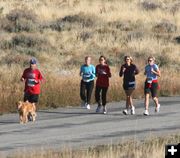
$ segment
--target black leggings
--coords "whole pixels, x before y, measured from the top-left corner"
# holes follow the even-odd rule
[[[95,97],[97,103],[100,103],[101,99],[102,101],[102,105],[105,106],[106,104],[106,96],[108,89],[108,87],[102,87],[96,86]]]
[[[88,104],[90,104],[91,97],[94,86],[94,81],[86,82],[85,83],[82,79],[80,87],[80,94],[81,100],[82,100]]]

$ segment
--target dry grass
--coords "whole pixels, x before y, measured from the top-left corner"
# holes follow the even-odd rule
[[[62,149],[58,151],[50,150],[46,150],[42,149],[38,151],[33,151],[30,153],[24,151],[19,154],[17,153],[13,154],[13,156],[9,156],[8,158],[71,158],[75,157],[82,158],[147,158],[151,157],[156,158],[164,158],[165,156],[165,145],[170,144],[175,144],[180,142],[180,136],[178,135],[170,135],[172,136],[160,137],[151,137],[143,141],[133,140],[127,141],[117,145],[104,145],[90,148],[82,150],[74,150],[67,148]]]
[[[15,111],[14,102],[23,96],[23,84],[18,81],[23,70],[27,66],[27,61],[34,55],[39,61],[39,67],[43,73],[46,79],[46,83],[42,87],[42,93],[39,106],[43,108],[71,105],[78,105],[80,101],[79,96],[79,86],[80,78],[78,75],[79,68],[83,61],[85,55],[91,55],[93,58],[93,63],[97,65],[99,56],[103,54],[108,58],[113,74],[108,95],[108,101],[118,101],[124,98],[124,93],[122,87],[122,81],[118,76],[119,67],[123,62],[124,55],[129,54],[133,56],[135,63],[141,69],[141,74],[137,76],[138,86],[134,98],[143,98],[143,81],[144,83],[143,69],[145,65],[145,61],[150,54],[155,56],[162,72],[162,76],[160,80],[161,87],[160,94],[164,96],[171,95],[179,95],[180,85],[178,81],[180,76],[180,45],[174,40],[180,33],[180,4],[178,0],[160,0],[156,1],[150,0],[152,5],[150,7],[146,0],[142,1],[136,0],[78,0],[52,0],[36,1],[4,0],[0,5],[0,52],[1,50],[0,59],[0,89],[4,92],[0,94],[0,112]]]

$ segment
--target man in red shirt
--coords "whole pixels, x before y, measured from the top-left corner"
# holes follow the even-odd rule
[[[21,81],[25,81],[24,97],[24,101],[29,101],[31,103],[37,103],[39,98],[40,90],[40,83],[43,79],[41,72],[37,69],[37,63],[36,59],[31,59],[30,62],[30,67],[24,70],[23,74],[21,78]]]

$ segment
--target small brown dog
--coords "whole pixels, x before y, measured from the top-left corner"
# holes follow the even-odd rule
[[[27,123],[28,121],[28,116],[30,115],[32,116],[32,120],[34,123],[36,116],[36,107],[34,103],[31,103],[27,101],[26,102],[20,101],[17,103],[17,107],[19,114],[20,124]]]

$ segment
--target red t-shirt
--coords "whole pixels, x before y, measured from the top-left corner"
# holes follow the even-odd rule
[[[97,78],[96,82],[96,86],[105,87],[109,87],[109,77],[111,77],[111,74],[110,69],[108,65],[102,65],[100,64],[96,66],[96,74]]]
[[[31,94],[40,94],[40,82],[43,78],[41,72],[37,69],[32,70],[31,68],[28,68],[24,70],[22,77],[23,78],[25,79],[25,87],[24,92]]]

